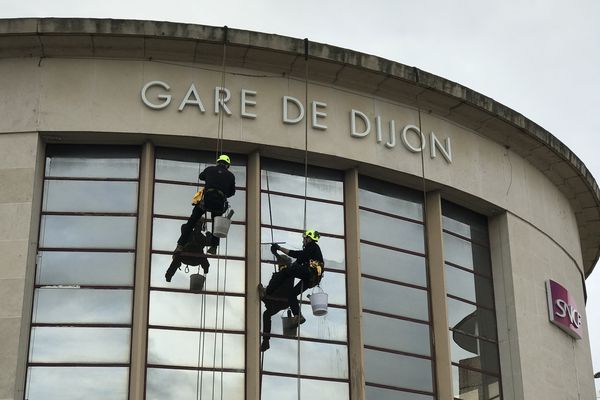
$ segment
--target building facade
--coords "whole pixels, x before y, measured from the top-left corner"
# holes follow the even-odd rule
[[[559,140],[518,113],[472,90],[412,67],[344,49],[281,36],[223,28],[145,21],[74,19],[0,19],[0,249],[0,331],[2,335],[0,399],[326,399],[330,400],[529,399],[592,399],[594,390],[585,304],[585,278],[591,273],[600,250],[600,191],[582,162]],[[272,318],[271,349],[260,354],[263,310],[256,285],[267,284],[276,266],[268,248],[273,241],[298,250],[304,229],[317,229],[327,268],[320,286],[329,296],[327,316],[312,316],[306,290],[301,307],[307,320],[293,337],[283,334],[281,313]],[[231,229],[210,261],[204,291],[190,291],[190,274],[201,272],[197,266],[183,266],[169,283],[164,278],[182,224],[191,213],[190,199],[202,183],[197,175],[223,152],[231,157],[236,182]]]

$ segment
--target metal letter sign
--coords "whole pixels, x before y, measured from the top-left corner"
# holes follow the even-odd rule
[[[552,280],[548,280],[546,284],[548,303],[549,318],[551,322],[576,339],[581,339],[582,316],[578,311],[573,297],[569,294],[568,290],[558,283]]]

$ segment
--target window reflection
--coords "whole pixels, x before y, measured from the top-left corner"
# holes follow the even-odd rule
[[[445,272],[447,292],[458,297],[492,308],[494,306],[493,302],[492,283],[490,279],[450,266],[446,265]]]
[[[31,400],[80,400],[85,393],[85,399],[94,400],[128,400],[128,383],[129,367],[28,367],[28,384],[26,390],[25,398]]]
[[[473,370],[452,366],[454,397],[458,399],[471,400],[471,399],[480,400],[497,400],[501,399],[500,394],[500,385],[498,377],[487,375]]]
[[[429,325],[422,324],[404,320],[381,316],[365,312],[362,320],[363,324],[364,344],[382,348],[430,356],[430,329]]]
[[[369,275],[417,285],[427,287],[427,281],[425,261],[424,257],[418,256],[367,244],[361,243],[360,247],[361,255],[361,273]]]
[[[370,386],[367,385],[365,388],[365,398],[368,400],[433,400],[432,396],[396,390],[387,389]]]
[[[139,174],[139,147],[120,146],[118,147],[96,145],[92,146],[86,145],[81,145],[59,146],[49,145],[47,148],[47,154],[45,171],[46,177],[75,177],[98,178],[120,178],[137,179]]]
[[[451,332],[452,338],[451,342],[452,348],[452,362],[462,365],[466,365],[476,369],[494,373],[499,373],[499,364],[497,344],[495,342],[491,342],[469,335],[463,334],[457,331]]]
[[[68,247],[81,248],[133,249],[135,245],[136,217],[83,216],[72,216],[44,215],[41,220],[40,247],[55,248],[64,248]]]
[[[427,292],[423,290],[362,277],[363,310],[364,309],[428,321],[429,320],[428,297]],[[390,299],[398,299],[398,301],[390,301]]]
[[[364,240],[420,253],[424,253],[424,244],[423,225],[382,215],[364,210],[360,210],[360,234],[361,240]]]
[[[337,382],[309,379],[300,379],[300,390],[302,399],[317,399],[340,400],[347,400],[349,397],[349,385],[345,382]],[[295,378],[267,375],[263,375],[262,382],[261,400],[298,400],[297,389],[298,380]]]
[[[447,233],[444,233],[443,237],[444,245],[444,255],[445,261],[454,263],[462,267],[467,268],[486,276],[491,276],[491,268],[489,256],[489,249],[487,248],[457,237]]]
[[[46,180],[44,184],[44,198],[43,211],[62,212],[112,212],[135,213],[137,209],[137,182],[92,181]]]
[[[148,368],[147,373],[146,400],[171,400],[194,399],[213,399],[243,400],[245,391],[244,388],[244,374],[240,373],[217,371],[196,371],[172,369]]]
[[[468,333],[492,339],[496,339],[496,325],[494,312],[490,310],[482,308],[472,304],[450,298],[447,298],[448,316],[448,321],[451,329],[459,330]]]
[[[365,378],[368,382],[402,388],[429,391],[433,391],[432,370],[432,361],[425,359],[412,357],[368,349],[364,349],[365,365]]]

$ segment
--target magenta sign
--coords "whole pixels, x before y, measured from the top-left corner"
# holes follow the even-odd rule
[[[582,316],[578,311],[573,297],[569,294],[568,290],[558,283],[549,279],[546,283],[548,302],[549,318],[551,322],[576,339],[581,339]]]

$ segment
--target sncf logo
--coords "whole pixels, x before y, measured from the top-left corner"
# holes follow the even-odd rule
[[[564,287],[558,283],[552,280],[548,280],[546,284],[548,300],[549,314],[549,318],[551,322],[576,339],[581,339],[581,329],[583,316],[577,309],[574,299]]]

